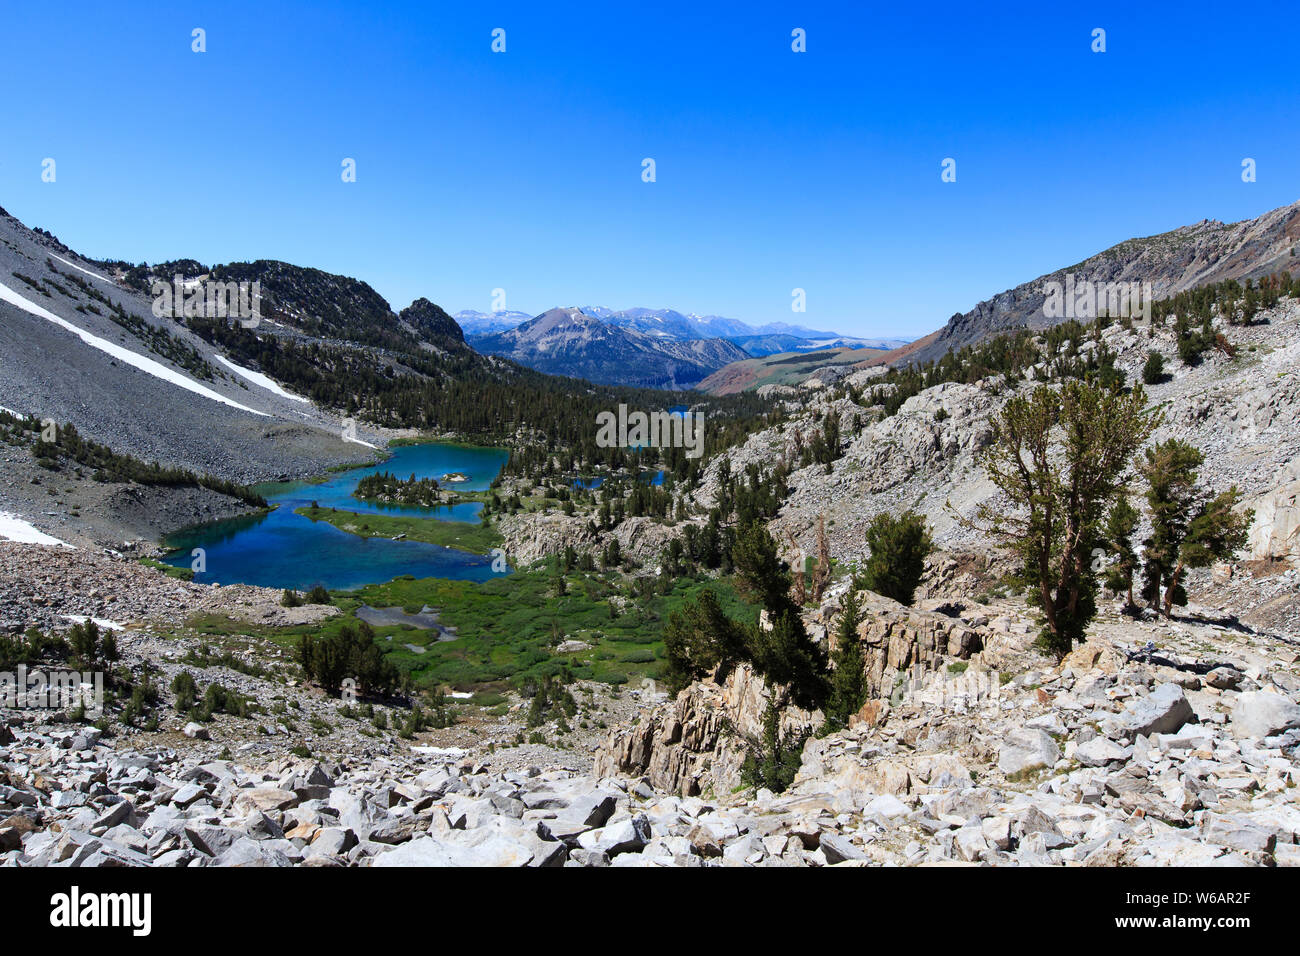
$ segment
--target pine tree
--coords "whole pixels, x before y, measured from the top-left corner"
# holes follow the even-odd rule
[[[772,684],[788,688],[788,696],[799,707],[809,710],[823,707],[829,693],[828,664],[825,649],[811,639],[797,610],[786,609],[773,616],[769,610],[770,625],[769,629],[757,628],[754,638],[753,662],[757,670]]]
[[[1144,543],[1145,556],[1143,596],[1153,608],[1169,617],[1174,605],[1186,605],[1187,598],[1183,583],[1187,569],[1210,566],[1215,560],[1228,559],[1245,544],[1254,511],[1236,512],[1241,496],[1236,486],[1215,495],[1198,485],[1198,470],[1203,461],[1202,453],[1188,443],[1174,438],[1146,450],[1145,459],[1139,470],[1148,484],[1147,498],[1153,531]]]
[[[94,670],[102,659],[112,660],[116,659],[116,644],[107,637],[101,642],[100,628],[94,619],[88,617],[85,621],[74,624],[69,634],[69,643],[74,656],[74,661],[81,667],[88,670]]]
[[[1043,614],[1042,643],[1060,659],[1079,641],[1095,613],[1099,583],[1090,558],[1101,539],[1103,517],[1124,488],[1124,475],[1133,456],[1157,422],[1144,411],[1146,396],[1139,385],[1128,394],[1072,380],[1055,389],[1040,385],[1030,396],[1015,396],[1007,402],[997,422],[994,440],[983,453],[983,463],[992,481],[1009,498],[1013,509],[981,507],[978,514],[995,534],[1002,535],[1021,560],[1020,578],[1028,586],[1029,599]]]
[[[851,588],[842,599],[834,653],[830,695],[826,710],[828,728],[834,730],[847,726],[849,718],[861,708],[866,698],[865,667],[861,640],[856,632],[862,615],[855,591]]]
[[[825,650],[808,636],[797,606],[791,597],[792,582],[788,566],[779,558],[774,540],[762,524],[756,521],[741,530],[731,551],[741,591],[758,598],[768,615],[770,629],[757,628],[753,636],[752,659],[756,669],[771,683],[788,687],[790,696],[800,708],[813,709],[822,706],[829,691]]]
[[[1154,385],[1162,382],[1165,378],[1163,355],[1159,351],[1151,350],[1144,364],[1142,374],[1143,382],[1148,385]]]
[[[1149,486],[1146,495],[1151,521],[1151,534],[1144,542],[1145,557],[1142,596],[1156,610],[1185,602],[1177,592],[1174,571],[1178,564],[1178,556],[1197,502],[1197,470],[1204,460],[1200,452],[1188,443],[1174,438],[1145,450],[1145,460],[1138,469]]]
[[[1107,548],[1113,559],[1107,571],[1106,584],[1113,593],[1126,595],[1125,610],[1136,608],[1133,593],[1133,578],[1138,566],[1138,558],[1131,539],[1138,525],[1139,515],[1126,497],[1121,497],[1113,505],[1108,515],[1104,532]]]
[[[907,605],[911,604],[924,571],[924,562],[933,545],[924,518],[909,511],[896,516],[882,512],[874,517],[865,534],[870,553],[862,575],[863,587]]]
[[[724,679],[737,663],[750,659],[751,653],[747,629],[724,613],[713,590],[705,587],[692,604],[671,613],[664,631],[664,641],[668,663],[666,675],[671,693],[676,693],[692,682],[714,673],[719,681]]]
[[[774,540],[761,522],[754,521],[741,528],[731,549],[731,558],[739,579],[737,583],[743,593],[756,600],[771,614],[796,609],[791,594],[792,582],[788,565],[780,559]]]
[[[741,769],[742,781],[749,787],[765,787],[777,793],[785,791],[793,781],[801,764],[802,751],[807,736],[782,732],[780,725],[781,719],[781,710],[770,697],[762,715],[763,728],[760,740],[750,745]]]

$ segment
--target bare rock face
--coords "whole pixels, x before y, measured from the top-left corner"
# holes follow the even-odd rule
[[[1125,713],[1116,718],[1108,718],[1101,723],[1101,728],[1108,736],[1129,742],[1139,736],[1149,736],[1154,733],[1167,734],[1175,733],[1186,723],[1195,720],[1193,708],[1187,699],[1182,688],[1172,683],[1161,684],[1153,693],[1129,704]]]
[[[669,542],[680,533],[680,528],[671,527],[648,517],[633,517],[625,519],[612,531],[601,535],[590,531],[588,516],[568,516],[557,513],[503,516],[498,527],[504,538],[504,549],[511,562],[524,565],[564,552],[565,547],[572,546],[579,552],[598,553],[612,537],[618,539],[621,552],[644,562],[654,560],[667,549]]]
[[[1125,660],[1111,648],[1097,641],[1089,641],[1075,647],[1061,662],[1060,669],[1070,669],[1078,673],[1084,673],[1095,668],[1105,674],[1114,675],[1122,666]]]
[[[594,776],[644,775],[655,789],[692,796],[710,792],[723,795],[739,787],[747,740],[758,738],[762,730],[762,716],[770,696],[763,679],[748,665],[739,665],[721,684],[698,682],[683,690],[675,700],[654,710],[636,724],[615,728],[596,756],[593,767]],[[819,712],[808,712],[790,706],[782,715],[782,732],[799,734],[815,730],[824,720]]]
[[[720,684],[700,681],[683,690],[676,699],[645,716],[639,723],[614,729],[596,757],[593,770],[597,776],[644,775],[655,789],[691,796],[704,793],[727,794],[741,785],[741,769],[749,741],[759,738],[769,693],[762,678],[747,665],[741,665]],[[859,593],[865,617],[858,631],[863,643],[869,697],[885,697],[915,669],[933,670],[950,658],[966,659],[983,648],[980,632],[961,618],[955,606],[941,605],[953,613],[909,608],[867,590]],[[811,713],[791,707],[783,713],[782,732],[799,734],[818,728],[822,722],[820,711]],[[811,635],[832,634],[839,600],[835,597],[805,618]],[[865,720],[884,706],[877,701]]]
[[[1232,713],[1231,729],[1235,737],[1247,739],[1263,739],[1300,726],[1300,705],[1280,694],[1264,691],[1250,691],[1241,694]]]
[[[1255,520],[1251,528],[1248,544],[1250,557],[1259,560],[1300,559],[1300,481],[1292,481],[1260,497],[1253,502]]]
[[[930,599],[946,599],[954,595],[975,595],[987,591],[1014,569],[1012,561],[1003,552],[980,550],[939,550],[927,557],[924,576],[916,592],[916,603],[925,606],[924,602]]]
[[[1037,769],[1052,767],[1059,757],[1059,749],[1051,737],[1042,730],[1030,728],[1015,728],[1007,734],[1000,748],[998,766],[999,770],[1010,777]]]
[[[858,595],[864,616],[857,632],[863,643],[869,697],[889,697],[910,671],[935,669],[946,659],[968,659],[983,648],[983,640],[975,612],[961,602],[930,601],[919,607],[908,607],[871,591],[861,591]],[[830,636],[833,649],[839,598],[835,598],[822,605],[814,615],[815,625],[822,625]]]

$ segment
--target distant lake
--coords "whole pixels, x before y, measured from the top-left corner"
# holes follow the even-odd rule
[[[589,478],[577,478],[572,483],[572,487],[584,490],[590,490],[601,487],[606,479],[603,475]],[[662,469],[654,472],[644,471],[639,473],[638,480],[658,487],[663,484],[666,472]]]
[[[494,576],[491,558],[427,543],[376,537],[364,538],[293,513],[315,502],[321,507],[361,514],[397,514],[423,516],[438,520],[478,522],[482,506],[478,501],[433,508],[361,501],[351,496],[359,480],[385,470],[404,480],[409,477],[441,479],[444,474],[460,473],[470,480],[443,485],[452,490],[485,490],[509,458],[507,451],[439,443],[397,446],[389,459],[378,465],[348,470],[319,483],[304,481],[259,485],[257,489],[274,509],[268,514],[242,517],[179,531],[166,537],[163,545],[171,550],[160,560],[175,567],[191,568],[193,548],[205,549],[206,572],[194,574],[197,583],[239,583],[304,590],[320,583],[331,589],[352,589],[406,575],[483,581]]]

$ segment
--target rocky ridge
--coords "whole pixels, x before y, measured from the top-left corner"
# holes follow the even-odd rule
[[[1269,211],[1253,219],[1233,223],[1205,220],[1153,236],[1126,240],[1077,264],[1034,279],[982,301],[967,313],[954,315],[933,340],[917,350],[912,360],[923,362],[1022,324],[1036,329],[1055,323],[1044,315],[1045,285],[1052,280],[1063,284],[1068,273],[1078,282],[1090,281],[1099,285],[1114,282],[1150,282],[1152,296],[1158,299],[1210,282],[1230,279],[1256,278],[1285,269],[1294,269],[1296,241],[1300,238],[1300,202]]]

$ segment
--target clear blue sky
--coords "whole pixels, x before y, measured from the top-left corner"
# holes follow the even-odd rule
[[[399,309],[421,294],[451,310],[491,308],[491,289],[506,289],[506,307],[535,313],[555,305],[653,306],[873,334],[923,335],[991,293],[1081,259],[1115,242],[1207,218],[1241,220],[1300,198],[1295,4],[1118,3],[994,5],[714,4],[416,3],[79,3],[10,5],[0,40],[6,82],[0,110],[0,206],[90,256],[154,261],[187,256],[210,262],[271,257],[364,278]],[[207,29],[207,53],[191,53],[191,28]],[[807,313],[791,313],[791,288],[807,289]],[[1092,28],[1107,29],[1107,53],[1090,52]],[[1258,160],[1258,182],[1241,182],[1242,158]],[[943,158],[957,159],[957,183],[939,181]],[[357,183],[341,182],[342,158],[357,159]],[[807,30],[807,53],[790,51],[792,28]],[[43,158],[57,159],[57,182],[40,182]],[[642,158],[657,160],[657,183],[641,182]],[[491,53],[491,30],[506,29],[507,53]]]

